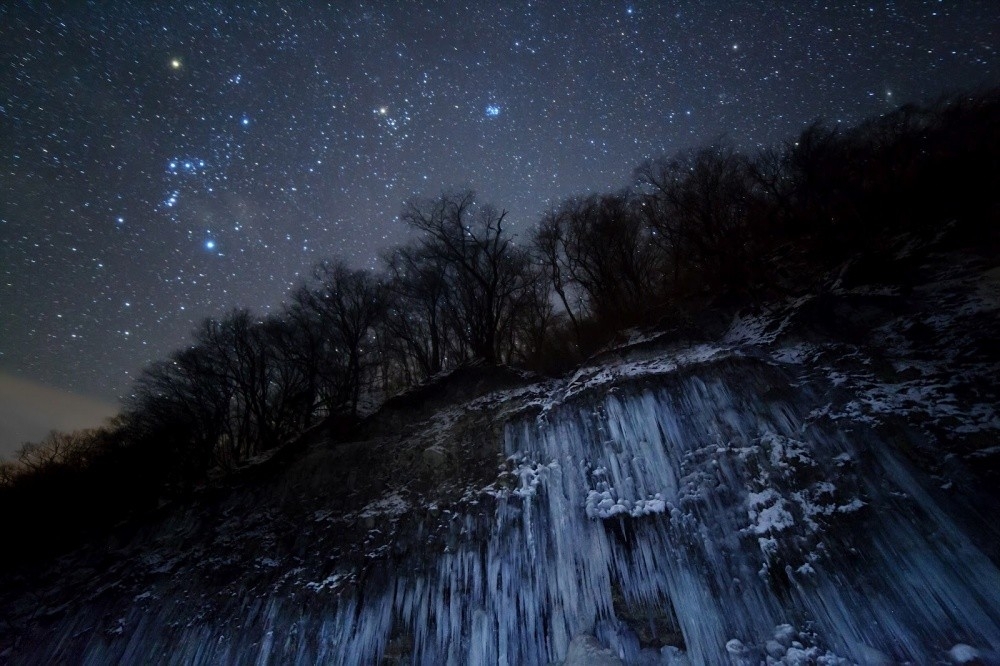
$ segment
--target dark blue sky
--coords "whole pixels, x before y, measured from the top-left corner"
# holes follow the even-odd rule
[[[639,161],[716,140],[721,134],[746,150],[788,138],[817,116],[849,123],[909,101],[931,100],[944,92],[999,84],[1000,3],[990,2],[539,2],[290,3],[6,2],[0,9],[0,348],[0,372],[106,400],[125,393],[140,367],[182,345],[196,321],[241,305],[260,310],[276,306],[317,260],[338,255],[357,265],[374,265],[378,252],[403,237],[396,215],[406,199],[469,185],[509,212],[516,231],[526,233],[542,210],[565,196],[625,185]]]

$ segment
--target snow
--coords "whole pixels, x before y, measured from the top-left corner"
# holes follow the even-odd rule
[[[622,660],[612,652],[600,644],[594,636],[586,634],[581,634],[573,638],[568,649],[564,666],[623,666]]]
[[[771,357],[780,363],[789,364],[801,364],[807,361],[815,354],[815,350],[813,346],[804,344],[800,344],[791,346],[778,348],[771,353]]]
[[[368,504],[358,513],[358,518],[391,517],[397,517],[405,513],[411,509],[410,504],[397,492],[392,492],[383,497]]]
[[[664,664],[736,663],[780,665],[875,663],[887,655],[901,662],[928,663],[927,655],[944,655],[959,635],[973,644],[1000,648],[1000,572],[924,490],[907,465],[870,433],[848,435],[832,421],[812,419],[779,394],[764,399],[751,389],[710,371],[672,376],[670,384],[630,387],[619,378],[645,370],[659,374],[668,363],[642,362],[577,377],[577,385],[610,380],[617,389],[591,393],[587,400],[562,401],[565,392],[557,386],[543,420],[529,412],[513,418],[503,432],[506,457],[494,484],[467,494],[468,507],[485,498],[477,512],[449,511],[393,488],[346,519],[375,519],[365,557],[371,570],[355,570],[331,562],[320,576],[297,584],[327,606],[313,613],[280,596],[253,602],[257,642],[234,635],[206,644],[196,622],[178,638],[183,660],[227,661],[226,655],[240,654],[248,660],[346,664],[379,660],[395,631],[408,633],[418,663],[534,664],[564,660],[574,637],[590,632],[625,663]],[[404,515],[426,515],[433,505],[458,537],[432,549],[433,557],[418,564],[397,558],[383,529]],[[614,589],[624,604],[664,609],[683,636],[685,648],[642,649],[631,628],[615,620]],[[295,626],[312,638],[289,653],[269,627]],[[336,508],[327,506],[304,514],[317,529],[337,530]],[[426,427],[445,437],[459,410],[429,420]],[[125,634],[154,626],[136,614],[112,629]],[[176,566],[171,558],[150,556],[149,568],[169,572]],[[744,359],[748,371],[783,373],[762,361]],[[257,568],[279,570],[281,560],[262,555]],[[521,401],[539,400],[538,388],[520,392]],[[791,621],[805,622],[808,630],[795,630]]]
[[[968,645],[960,643],[953,646],[949,651],[949,656],[954,663],[959,664],[967,664],[975,662],[980,659],[980,654],[978,650]]]
[[[636,518],[652,514],[662,513],[667,509],[662,495],[658,493],[647,499],[630,500],[616,497],[614,489],[610,487],[604,491],[589,490],[586,500],[585,511],[588,518],[597,518],[604,519],[616,516],[622,516]]]
[[[306,583],[305,587],[313,591],[318,593],[324,590],[336,590],[352,579],[353,575],[345,573],[333,573],[322,581]]]
[[[747,654],[749,651],[741,641],[737,639],[731,639],[726,642],[726,651],[730,654],[737,657],[741,657]]]
[[[1000,455],[1000,445],[989,447],[970,453],[969,458],[988,458]]]
[[[749,506],[748,515],[753,522],[750,529],[754,534],[763,534],[781,531],[794,525],[794,520],[791,514],[787,511],[785,501],[771,488],[759,493],[750,492],[748,502]]]
[[[1000,650],[1000,572],[932,487],[902,451],[932,439],[920,428],[898,428],[890,441],[879,428],[893,422],[944,428],[957,436],[997,432],[1000,422],[990,396],[968,398],[966,388],[996,368],[954,367],[949,356],[918,358],[906,347],[900,321],[879,331],[891,352],[883,360],[856,348],[782,340],[800,300],[768,313],[737,317],[721,342],[655,352],[632,349],[617,361],[584,366],[570,377],[497,392],[439,412],[412,428],[415,449],[449,448],[454,429],[470,414],[487,414],[503,427],[503,461],[495,480],[460,489],[458,505],[416,495],[403,481],[352,514],[332,505],[303,511],[303,524],[334,533],[347,521],[369,520],[364,552],[351,565],[318,548],[297,564],[269,554],[252,560],[260,571],[290,569],[270,597],[228,599],[241,621],[240,632],[211,618],[200,621],[161,601],[160,589],[129,596],[135,608],[111,627],[141,656],[163,647],[167,630],[178,662],[378,663],[396,636],[411,641],[414,664],[545,664],[566,659],[573,641],[586,634],[589,654],[647,665],[722,663],[843,666],[852,663],[967,663]],[[642,649],[636,631],[620,618],[622,608],[653,609],[685,644]],[[998,277],[950,311],[926,314],[922,321],[944,335],[954,326],[956,314],[996,309]],[[150,553],[146,569],[164,577],[185,578],[176,559]],[[92,663],[122,661],[109,642],[92,641],[86,659]],[[1000,454],[992,445],[936,459],[980,461]],[[413,520],[408,549],[395,547],[393,528]],[[633,347],[656,341],[634,335]],[[81,628],[67,620],[65,636]]]
[[[579,396],[600,388],[604,388],[632,378],[651,377],[673,373],[682,368],[720,359],[731,355],[731,350],[724,346],[703,344],[674,351],[667,355],[661,355],[653,358],[627,362],[613,363],[605,363],[599,366],[585,366],[576,371],[564,388],[542,402],[543,414],[557,406],[571,401]]]

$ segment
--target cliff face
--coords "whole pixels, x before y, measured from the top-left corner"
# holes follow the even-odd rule
[[[332,443],[320,431],[236,478],[52,563],[6,577],[0,596],[0,656],[13,663],[91,662],[532,664],[565,663],[920,663],[1000,660],[1000,537],[996,524],[1000,421],[998,413],[1000,270],[993,259],[937,254],[917,267],[920,278],[910,291],[850,286],[850,274],[830,291],[736,319],[719,341],[679,346],[637,336],[562,380],[541,380],[506,371],[470,368],[390,402],[347,443]]]

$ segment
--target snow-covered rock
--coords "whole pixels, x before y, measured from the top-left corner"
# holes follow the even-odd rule
[[[609,649],[603,647],[592,634],[577,634],[570,643],[563,666],[624,666],[623,661]]]

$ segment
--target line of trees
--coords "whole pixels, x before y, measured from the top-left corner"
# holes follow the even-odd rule
[[[815,123],[784,145],[749,155],[723,144],[642,163],[627,190],[569,198],[546,213],[526,238],[515,238],[509,231],[506,211],[478,202],[470,190],[407,203],[400,218],[412,232],[412,240],[385,253],[382,272],[356,270],[339,261],[322,262],[279,313],[262,318],[243,308],[200,324],[191,345],[144,369],[116,422],[96,431],[51,437],[21,450],[17,463],[0,463],[0,504],[46,493],[61,498],[72,488],[100,506],[98,521],[126,515],[135,503],[151,503],[166,492],[187,490],[212,470],[227,470],[289,441],[325,419],[349,424],[386,396],[463,363],[511,364],[549,372],[567,369],[629,326],[680,328],[706,310],[730,310],[817,288],[835,267],[863,253],[879,253],[900,233],[934,234],[946,224],[970,234],[995,231],[1000,175],[1000,91],[957,97],[924,109],[911,105],[847,130]]]
[[[125,404],[124,420],[132,437],[178,461],[171,484],[195,481],[211,468],[227,469],[289,441],[322,419],[354,420],[363,409],[396,390],[473,358],[489,364],[526,362],[537,313],[551,310],[529,251],[516,246],[504,227],[506,212],[476,204],[473,192],[459,192],[408,204],[401,218],[418,233],[414,241],[388,252],[383,273],[352,269],[340,261],[327,261],[316,266],[312,280],[294,291],[289,304],[277,314],[262,319],[241,308],[218,320],[207,320],[195,331],[193,345],[144,370]]]

